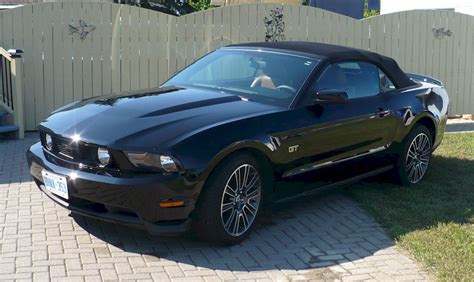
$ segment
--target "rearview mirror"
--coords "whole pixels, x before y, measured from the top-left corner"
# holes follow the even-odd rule
[[[321,90],[316,93],[315,101],[313,102],[326,101],[324,102],[342,103],[346,102],[349,98],[348,97],[347,92],[337,89],[329,89],[327,90]]]

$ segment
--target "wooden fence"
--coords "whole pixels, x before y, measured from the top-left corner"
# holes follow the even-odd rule
[[[283,8],[286,40],[316,41],[350,46],[378,52],[395,58],[405,71],[432,76],[444,82],[452,98],[451,114],[474,113],[474,80],[473,63],[474,17],[449,11],[432,11],[424,10],[403,12],[370,18],[360,21],[312,7],[297,5],[265,4],[245,4],[213,9],[180,17],[176,17],[145,9],[111,3],[83,2],[73,1],[37,4],[0,12],[0,46],[6,49],[15,48],[24,50],[24,72],[25,113],[26,129],[31,130],[55,108],[78,99],[130,90],[157,86],[177,71],[208,52],[231,43],[265,40],[264,18],[279,6]]]

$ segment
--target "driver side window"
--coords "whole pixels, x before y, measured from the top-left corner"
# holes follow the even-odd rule
[[[320,78],[317,83],[317,90],[340,90],[345,91],[350,99],[374,96],[381,92],[381,87],[380,76],[378,67],[372,64],[364,62],[350,61],[352,62],[343,62],[329,65]]]

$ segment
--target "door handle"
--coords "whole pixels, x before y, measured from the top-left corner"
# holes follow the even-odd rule
[[[382,108],[379,108],[377,112],[375,113],[377,114],[379,118],[383,118],[387,116],[391,113],[390,110],[386,110]]]

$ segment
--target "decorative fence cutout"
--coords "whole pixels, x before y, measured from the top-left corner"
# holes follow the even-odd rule
[[[6,49],[15,48],[24,50],[24,72],[25,113],[26,129],[31,130],[54,109],[77,99],[157,86],[177,71],[214,49],[233,43],[257,41],[265,41],[269,30],[265,24],[265,17],[270,20],[276,8],[282,9],[284,31],[275,33],[286,40],[314,41],[349,46],[374,51],[395,58],[405,71],[432,76],[443,81],[448,89],[452,102],[450,114],[474,113],[474,79],[473,64],[474,17],[449,11],[410,11],[380,16],[358,21],[347,17],[308,6],[272,4],[244,4],[213,9],[178,17],[132,6],[107,3],[71,1],[30,5],[0,12],[0,46]],[[95,28],[82,36],[76,33],[70,34],[70,24],[81,33],[80,20],[86,25]]]

